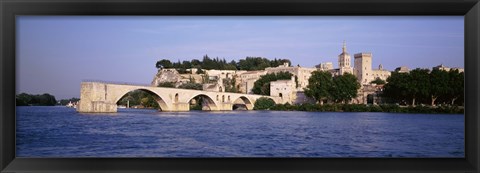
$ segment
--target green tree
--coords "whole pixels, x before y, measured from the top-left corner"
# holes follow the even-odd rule
[[[32,103],[31,102],[33,98],[32,97],[34,96],[25,93],[21,93],[21,94],[16,95],[16,106],[27,106]]]
[[[404,102],[406,98],[407,99],[409,94],[407,91],[408,85],[411,81],[409,73],[406,73],[392,72],[391,76],[387,78],[387,82],[384,87],[383,95],[381,96],[393,99],[394,102]]]
[[[57,101],[54,96],[47,93],[45,93],[41,95],[33,95],[24,93],[20,93],[22,94],[16,95],[16,105],[19,106],[26,106],[30,105],[39,106],[53,106],[57,104]]]
[[[376,79],[370,82],[370,84],[375,84],[379,85],[386,84],[386,81],[383,80],[377,77]]]
[[[196,74],[205,74],[205,73],[201,68],[197,68],[197,70]]]
[[[407,82],[407,92],[410,97],[412,101],[412,106],[415,106],[415,102],[417,98],[426,98],[429,96],[431,84],[430,86],[430,70],[428,69],[420,69],[418,68],[413,70],[409,73],[410,77],[410,81]]]
[[[345,74],[337,76],[333,78],[333,85],[331,85],[330,92],[331,99],[335,102],[347,102],[353,98],[357,97],[358,89],[360,88],[360,84],[358,83],[357,79],[354,75],[349,73],[345,73]]]
[[[166,59],[161,59],[163,60],[157,61],[156,66],[156,68],[172,68],[173,66],[173,65],[170,60]]]
[[[265,97],[261,97],[257,99],[254,104],[254,110],[267,110],[273,107],[274,105],[275,107],[275,101],[270,98]]]
[[[159,83],[157,87],[164,87],[171,88],[175,88],[175,83],[173,82],[161,82],[163,83]]]
[[[199,90],[203,90],[203,88],[202,84],[190,82],[189,83],[185,83],[179,86],[178,88],[187,89]]]
[[[128,102],[130,106],[138,106],[140,105],[146,108],[153,108],[158,109],[160,108],[157,102],[153,93],[148,92],[143,90],[135,90],[130,92],[129,92],[122,97],[117,103],[119,105],[127,105],[127,101]]]
[[[74,98],[66,99],[61,99],[60,101],[60,105],[66,105],[70,102],[73,102],[71,103],[76,102],[80,100],[79,98],[72,97]]]
[[[461,73],[457,70],[450,70],[449,73],[449,77],[447,95],[446,93],[447,97],[451,100],[451,105],[454,105],[455,101],[460,98],[464,98],[464,74],[462,71]]]
[[[255,82],[253,87],[252,90],[253,93],[263,95],[270,95],[270,82],[280,80],[292,79],[290,78],[294,75],[288,72],[279,72],[277,73],[270,73],[262,76],[256,81]]]
[[[331,97],[329,91],[333,84],[332,76],[331,73],[322,71],[314,71],[309,79],[308,78],[309,83],[305,89],[305,95],[309,97],[314,99],[322,105],[323,105],[323,101]]]
[[[201,61],[197,59],[193,59],[190,61],[182,61],[172,62],[166,58],[156,62],[156,68],[175,68],[178,72],[182,74],[187,73],[187,69],[192,68],[203,69],[232,70],[262,70],[268,67],[275,67],[283,64],[284,62],[291,63],[289,59],[278,59],[270,60],[266,58],[258,57],[247,57],[241,60],[237,64],[237,62],[233,60],[228,62],[223,58],[221,59],[217,57],[215,58],[211,58],[207,55],[204,55]]]
[[[238,63],[238,66],[239,70],[245,70],[249,71],[254,70],[263,70],[267,67],[271,67],[270,61],[268,59],[260,57],[246,57],[245,59],[241,59]]]
[[[232,79],[228,78],[223,79],[223,84],[225,88],[225,92],[239,93],[237,92],[239,92],[236,86],[235,87],[236,79],[234,76]]]
[[[448,94],[450,88],[449,84],[449,77],[450,77],[448,72],[443,70],[434,69],[430,74],[430,80],[429,93],[431,100],[431,106],[434,106],[435,104],[436,99],[440,96],[444,96]]]

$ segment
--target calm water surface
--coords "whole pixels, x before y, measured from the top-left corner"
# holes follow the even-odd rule
[[[106,114],[87,114],[77,113],[75,109],[63,107],[17,107],[17,157],[464,157],[464,115],[422,114],[365,113],[300,112],[254,111],[208,112],[195,111],[175,113],[152,110],[119,109],[118,113]]]

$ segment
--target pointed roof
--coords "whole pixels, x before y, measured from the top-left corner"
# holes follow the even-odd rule
[[[346,43],[344,39],[343,43],[342,52],[339,56],[345,55],[349,56],[349,54],[346,49]]]

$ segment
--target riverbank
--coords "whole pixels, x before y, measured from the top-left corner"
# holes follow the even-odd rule
[[[434,107],[430,106],[423,106],[419,105],[414,107],[412,106],[408,106],[402,107],[398,105],[385,104],[383,105],[375,105],[353,104],[326,104],[322,105],[316,104],[307,104],[293,105],[286,103],[288,104],[277,104],[269,108],[269,110],[282,111],[297,111],[320,112],[378,112],[401,113],[414,113],[437,114],[464,114],[464,108],[457,106],[438,106]]]

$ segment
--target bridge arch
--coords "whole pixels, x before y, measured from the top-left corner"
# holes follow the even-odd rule
[[[205,100],[202,100],[207,103],[210,110],[219,110],[218,103],[214,101],[211,97],[205,94],[195,94],[195,95],[191,97],[188,100],[187,98],[187,103],[190,103],[191,100],[197,97],[201,97]],[[202,104],[204,103],[199,103]],[[203,105],[202,106],[203,108]]]
[[[152,95],[155,100],[159,106],[162,111],[169,110],[170,110],[167,104],[163,98],[153,91],[149,90],[150,89],[140,88],[135,88],[137,89],[132,89],[126,90],[126,91],[121,93],[118,97],[114,99],[114,103],[117,103],[122,98],[130,92],[138,90],[146,92],[151,95]]]
[[[233,106],[240,104],[244,104],[247,110],[253,110],[253,103],[255,103],[248,98],[244,96],[239,96],[241,97],[238,97],[234,99],[233,100]]]

